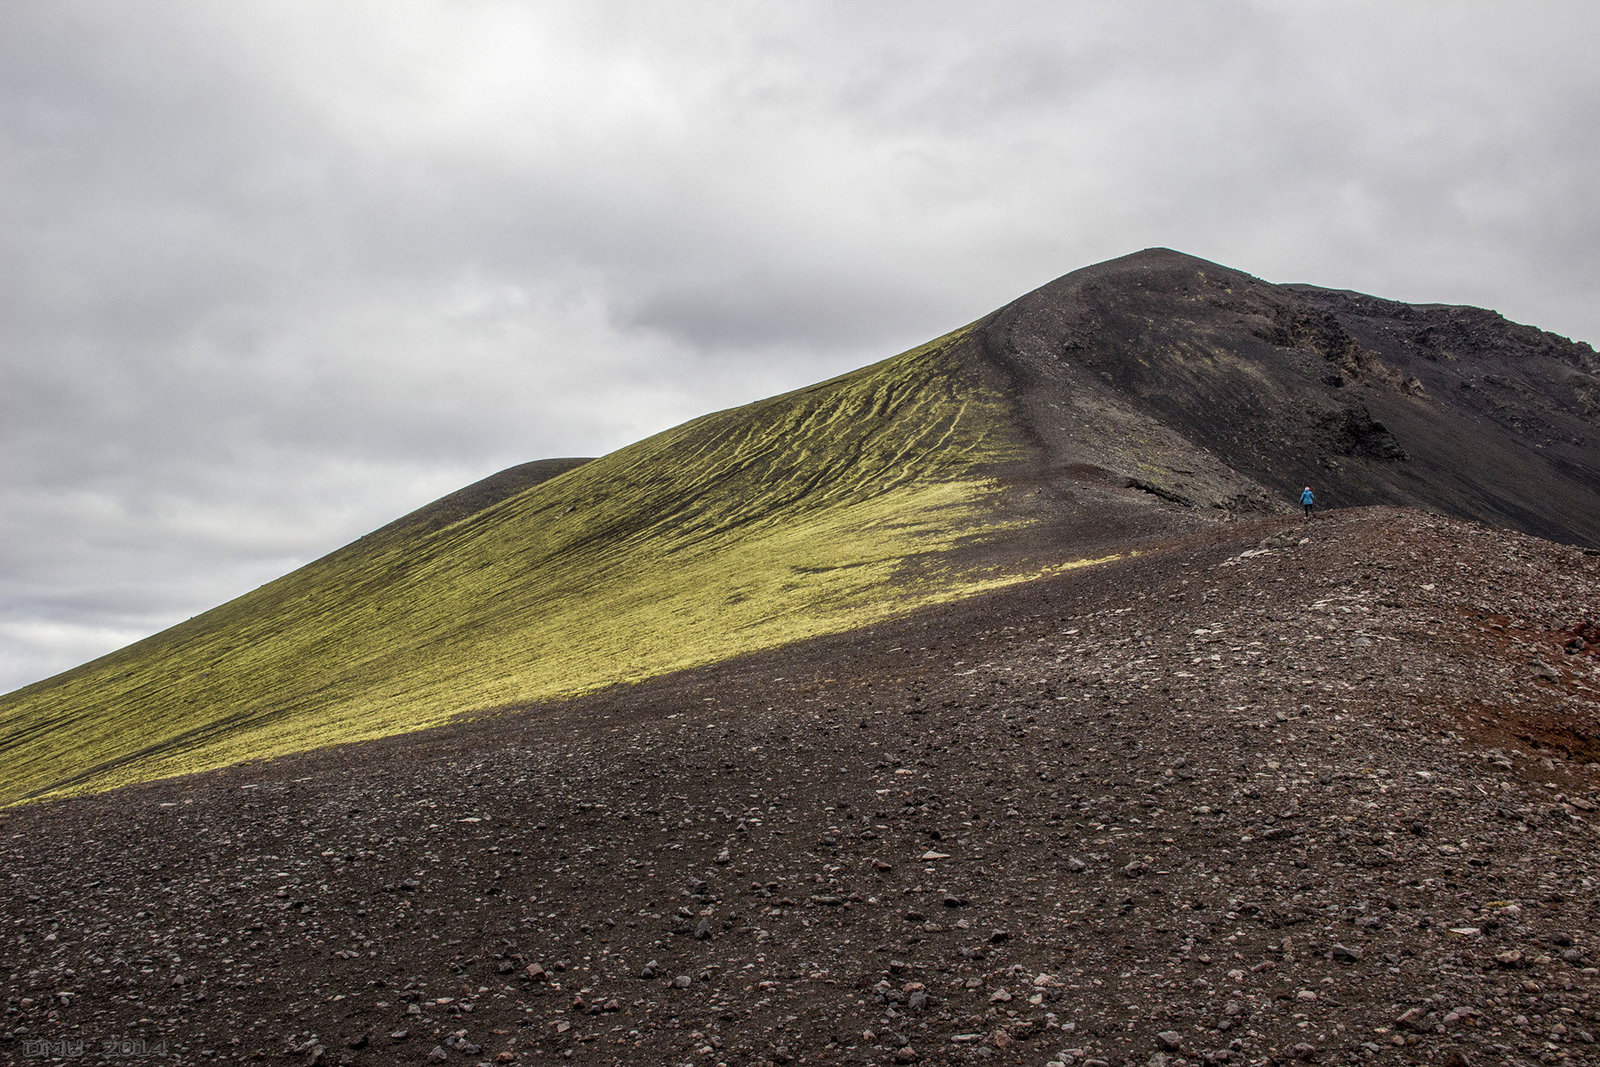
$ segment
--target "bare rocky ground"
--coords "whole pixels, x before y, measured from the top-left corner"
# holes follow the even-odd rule
[[[423,1063],[815,1064],[1600,1063],[1599,972],[1600,559],[1581,550],[1410,511],[1369,509],[1218,527],[1134,556],[880,626],[618,691],[405,737],[0,814],[1,1056],[15,1062],[378,1064]]]

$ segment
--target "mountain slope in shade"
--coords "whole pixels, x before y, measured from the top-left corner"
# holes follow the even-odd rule
[[[1203,507],[1252,509],[1294,497],[1308,483],[1329,506],[1403,503],[1572,543],[1600,546],[1600,360],[1591,348],[1475,308],[1411,305],[1302,285],[1272,285],[1238,271],[1160,248],[1077,271],[1024,297],[986,320],[979,333],[986,359],[1010,373],[1021,425],[1037,443],[1052,484],[1063,488],[1108,468],[1114,480],[1138,482],[1168,499]]]
[[[251,594],[115,654],[0,699],[0,802],[82,791],[416,729],[454,717],[577,694],[899,616],[920,606],[1136,550],[1146,543],[1247,514],[1290,511],[1302,485],[1314,484],[1324,506],[1382,503],[1416,506],[1577,544],[1600,545],[1600,451],[1593,447],[1600,382],[1594,350],[1475,309],[1411,306],[1306,286],[1283,286],[1160,248],[1075,272],[925,347],[829,382],[699,419],[599,459],[524,465],[445,498]]]

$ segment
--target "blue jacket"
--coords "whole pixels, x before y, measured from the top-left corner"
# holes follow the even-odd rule
[[[1311,506],[1314,502],[1314,497],[1311,490],[1308,488],[1301,493],[1300,502],[1303,506]]]

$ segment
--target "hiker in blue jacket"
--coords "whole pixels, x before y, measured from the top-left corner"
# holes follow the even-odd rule
[[[1304,506],[1305,516],[1308,520],[1311,517],[1314,500],[1314,496],[1311,488],[1307,485],[1304,489],[1300,497],[1300,503]]]

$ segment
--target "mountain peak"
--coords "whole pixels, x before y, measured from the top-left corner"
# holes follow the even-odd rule
[[[1085,285],[1102,284],[1138,284],[1160,278],[1167,284],[1176,285],[1189,278],[1224,279],[1230,284],[1236,281],[1259,281],[1238,270],[1183,252],[1164,247],[1152,247],[1074,270],[1022,298],[1024,302],[1034,295],[1059,288],[1071,290]]]
[[[1600,410],[1600,380],[1593,349],[1476,309],[1412,305],[1300,285],[1279,285],[1170,249],[1154,248],[1075,271],[1005,306],[979,324],[983,356],[1014,397],[1018,422],[1043,451],[1050,470],[1094,466],[1149,485],[1171,500],[1226,510],[1257,510],[1314,482],[1343,504],[1410,504],[1563,540],[1600,545],[1600,514],[1595,511],[1600,459],[1588,443]]]

